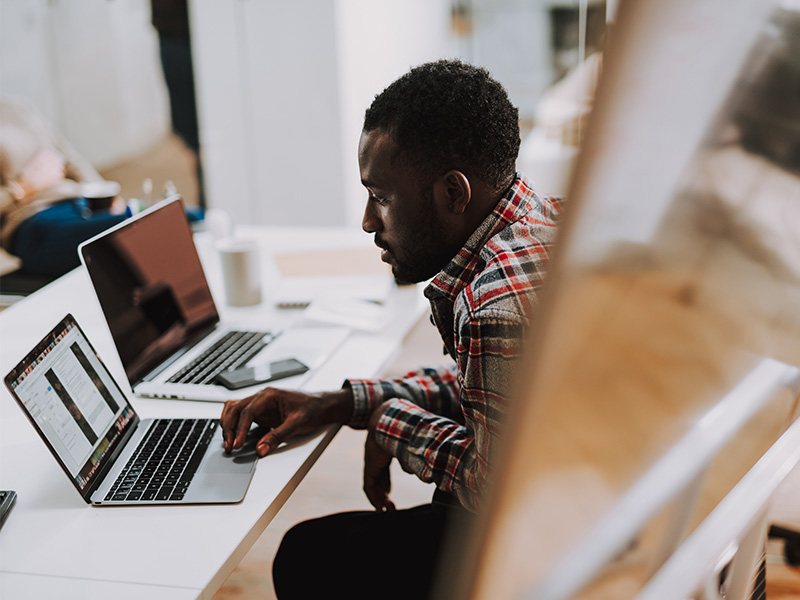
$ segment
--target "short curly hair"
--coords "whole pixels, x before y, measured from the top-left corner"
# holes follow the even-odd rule
[[[432,179],[451,169],[458,169],[468,176],[477,177],[496,190],[508,185],[513,176],[520,145],[519,114],[502,85],[491,77],[487,70],[455,60],[441,60],[416,66],[377,95],[365,114],[363,131],[385,130],[397,145],[402,159],[415,166]]]

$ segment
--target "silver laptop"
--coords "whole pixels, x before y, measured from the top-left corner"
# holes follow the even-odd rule
[[[68,314],[5,378],[5,384],[86,502],[99,505],[215,503],[235,503],[243,499],[255,470],[257,460],[253,444],[230,456],[224,454],[221,430],[217,419],[140,419],[72,316]]]
[[[147,397],[218,401],[246,397],[267,384],[263,375],[260,383],[240,389],[230,389],[221,383],[230,382],[217,376],[250,367],[269,371],[269,365],[300,364],[308,368],[304,373],[281,379],[273,385],[289,388],[298,388],[315,368],[324,363],[349,334],[349,328],[320,326],[310,327],[293,326],[283,330],[272,322],[222,323],[205,276],[179,196],[175,196],[81,244],[78,251],[89,275],[131,387],[136,395]]]

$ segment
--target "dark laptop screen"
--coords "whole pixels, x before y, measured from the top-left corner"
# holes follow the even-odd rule
[[[72,316],[68,314],[5,378],[5,383],[85,499],[90,494],[93,482],[116,453],[127,428],[136,424],[138,418],[122,392],[105,367]]]
[[[147,373],[180,348],[200,330],[212,327],[220,320],[180,200],[172,200],[129,220],[84,244],[81,248],[82,255],[129,381],[137,384]]]

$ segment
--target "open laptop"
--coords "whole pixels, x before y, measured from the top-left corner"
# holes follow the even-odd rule
[[[245,367],[295,359],[310,368],[309,372],[277,381],[281,387],[295,388],[332,354],[350,333],[347,327],[276,327],[274,322],[259,323],[250,318],[246,324],[222,323],[207,282],[180,198],[176,195],[81,244],[78,252],[87,270],[130,384],[136,396],[218,401],[245,397],[263,387],[263,383],[232,391],[217,383],[217,374]]]
[[[233,456],[224,455],[221,429],[217,419],[140,419],[72,316],[67,314],[5,378],[5,384],[86,502],[96,505],[140,504],[233,503],[242,501],[255,470],[256,456],[253,446]]]

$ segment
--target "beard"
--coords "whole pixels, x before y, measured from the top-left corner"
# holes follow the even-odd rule
[[[447,238],[445,228],[435,211],[432,187],[427,187],[421,192],[425,200],[417,214],[409,220],[403,230],[399,233],[397,242],[391,247],[376,233],[375,244],[387,252],[393,276],[397,284],[402,285],[412,284],[428,280],[440,272],[455,255],[458,249],[452,250],[446,242]]]

